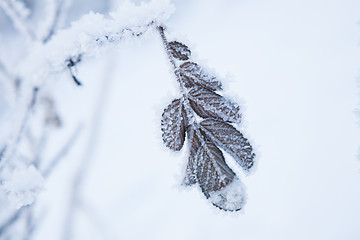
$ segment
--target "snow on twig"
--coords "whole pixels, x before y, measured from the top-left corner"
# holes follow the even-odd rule
[[[97,55],[109,46],[117,43],[125,38],[132,38],[142,36],[151,29],[152,26],[158,25],[165,21],[173,12],[173,6],[166,0],[154,0],[147,3],[143,3],[138,6],[128,2],[123,5],[116,11],[110,13],[108,18],[101,14],[91,12],[85,15],[75,22],[67,29],[57,31],[47,43],[34,46],[30,54],[21,65],[22,72],[27,76],[34,76],[33,82],[43,81],[50,75],[56,72],[63,72],[68,66],[69,59],[75,59],[80,56],[87,57]]]
[[[17,134],[13,144],[11,144],[11,149],[8,155],[9,156],[6,156],[7,148],[3,153],[3,159],[0,159],[0,170],[2,170],[5,164],[13,158],[17,150],[18,146],[18,145],[22,139],[22,137],[27,126],[27,124],[31,115],[31,113],[35,105],[39,89],[36,87],[34,87],[32,92],[32,96],[30,101],[26,110],[26,112],[21,123],[20,128]]]
[[[43,39],[43,43],[47,43],[53,35],[55,32],[59,23],[59,22],[64,4],[65,0],[57,0],[59,1],[54,1],[56,6],[55,7],[54,13],[52,18],[51,21],[51,26],[50,26],[46,35]]]
[[[31,39],[30,46],[25,57],[16,62],[16,77],[12,71],[8,71],[5,65],[0,62],[0,70],[9,80],[13,80],[16,84],[21,82],[20,94],[16,97],[21,98],[25,101],[18,101],[19,109],[23,109],[17,117],[13,133],[4,146],[0,146],[0,176],[4,177],[4,169],[15,172],[22,163],[18,156],[21,151],[23,139],[27,131],[32,131],[29,122],[33,114],[33,109],[37,106],[39,91],[45,90],[44,85],[54,78],[54,74],[63,73],[69,70],[76,84],[81,85],[74,74],[73,68],[77,66],[81,59],[97,55],[110,46],[114,46],[124,39],[134,39],[144,35],[158,25],[163,23],[172,13],[174,9],[169,0],[155,0],[137,5],[127,2],[116,11],[111,13],[107,16],[92,12],[82,17],[66,29],[58,30],[59,21],[66,0],[52,1],[57,2],[53,17],[47,33],[43,34],[43,39],[36,39],[37,35],[42,35],[34,32],[32,26],[27,23],[26,9],[20,10],[20,2],[16,0],[0,0],[0,6],[10,18],[19,32],[25,34]],[[71,239],[73,230],[74,215],[81,200],[81,186],[86,177],[88,169],[92,161],[92,157],[96,144],[105,96],[108,84],[105,80],[99,94],[99,99],[94,109],[94,115],[90,120],[94,126],[84,156],[74,177],[67,217],[67,222],[64,227],[65,239]],[[32,204],[37,194],[37,190],[32,194],[28,194],[28,190],[41,189],[42,181],[38,184],[29,187],[24,185],[19,191],[27,202],[18,201],[21,208],[15,211],[5,209],[12,214],[0,227],[0,236],[28,216],[28,233],[32,233],[34,225],[32,211],[25,215],[25,210],[33,207],[26,204]],[[82,130],[80,125],[73,133],[42,173],[43,177],[48,178],[61,161],[75,144]],[[41,152],[35,153],[26,164],[33,164],[22,172],[41,175],[37,168],[43,169],[39,162]],[[14,181],[5,186],[13,195],[17,193],[12,187],[21,181]],[[13,167],[8,169],[9,164]]]
[[[31,30],[29,26],[26,22],[26,18],[27,18],[30,12],[29,11],[24,5],[23,3],[15,0],[0,0],[0,6],[12,21],[14,25],[20,32],[25,34],[29,39],[34,40],[35,40],[35,33]]]

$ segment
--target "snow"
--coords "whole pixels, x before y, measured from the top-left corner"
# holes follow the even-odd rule
[[[11,171],[7,169],[2,173],[2,182],[0,186],[0,190],[6,195],[7,200],[12,207],[18,209],[24,206],[32,204],[35,200],[37,196],[43,189],[43,184],[44,180],[40,172],[32,165],[21,168],[16,168],[15,170]]]
[[[241,103],[242,122],[238,129],[257,146],[257,172],[245,177],[236,164],[231,164],[231,156],[225,155],[227,161],[247,188],[246,205],[236,202],[231,207],[243,205],[241,212],[222,212],[211,204],[196,186],[183,190],[179,188],[183,178],[182,167],[188,159],[186,148],[176,155],[164,150],[160,126],[161,114],[171,100],[181,96],[157,32],[152,31],[137,40],[117,41],[104,47],[92,45],[91,40],[103,34],[103,29],[93,28],[83,22],[84,35],[74,42],[73,35],[68,39],[60,32],[40,51],[33,50],[42,60],[36,64],[20,57],[19,65],[27,71],[15,68],[12,61],[6,65],[20,74],[37,72],[48,59],[54,60],[46,70],[46,88],[42,92],[54,96],[57,111],[65,124],[48,138],[45,166],[66,142],[80,122],[84,128],[79,139],[45,182],[46,188],[42,190],[41,179],[31,165],[18,165],[8,171],[6,181],[1,180],[0,201],[0,220],[6,219],[11,197],[15,208],[32,200],[22,198],[21,193],[37,199],[32,205],[39,223],[33,233],[33,239],[61,239],[65,228],[64,224],[74,178],[83,158],[92,127],[92,110],[104,81],[109,86],[99,124],[99,132],[81,192],[80,206],[75,212],[74,239],[254,239],[356,239],[360,237],[359,223],[360,205],[360,165],[356,156],[360,143],[358,120],[353,112],[359,105],[359,93],[356,79],[359,74],[360,50],[358,43],[360,38],[359,27],[355,24],[360,20],[359,2],[354,0],[334,1],[307,0],[298,2],[281,0],[269,1],[204,1],[174,0],[175,12],[164,22],[168,39],[185,42],[204,67],[215,69],[217,77],[222,80],[230,73],[233,81],[224,83],[224,95],[245,100],[246,111]],[[88,54],[77,67],[77,77],[85,84],[80,88],[75,86],[64,66],[64,60],[85,48]],[[10,125],[8,117],[19,104],[13,106],[13,96],[7,97],[0,94],[0,121],[1,134]],[[2,36],[0,59],[16,59],[14,48],[7,49],[6,37]],[[87,15],[93,24],[97,18],[102,23],[115,20],[111,15],[91,13]],[[34,183],[14,179],[16,175],[37,179]],[[59,59],[44,55],[49,48],[52,56],[59,49]],[[10,92],[0,84],[1,92]],[[9,192],[2,190],[5,183]],[[21,44],[21,53],[26,53]],[[22,42],[14,38],[15,43]]]
[[[220,190],[215,192],[211,192],[210,195],[209,200],[216,206],[222,209],[232,211],[237,211],[242,209],[246,201],[246,192],[245,192],[243,184],[241,183],[239,179],[234,179],[233,182],[226,187]]]

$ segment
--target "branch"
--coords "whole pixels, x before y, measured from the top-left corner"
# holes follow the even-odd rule
[[[77,86],[81,86],[82,84],[75,76],[75,75],[72,69],[80,62],[81,62],[81,58],[82,56],[81,54],[77,56],[75,60],[74,60],[71,58],[67,59],[67,66],[72,77],[72,78],[77,85]]]
[[[178,67],[170,51],[169,43],[166,38],[164,31],[164,27],[160,25],[156,28],[158,29],[169,60],[173,67],[174,73],[180,85],[180,89],[183,95],[184,100],[184,104],[186,105],[185,109],[187,117],[188,117],[188,121],[193,124],[195,131],[199,132],[198,126],[196,123],[196,119],[194,111],[191,107],[189,102],[189,98],[188,91],[184,85],[180,75],[179,71],[175,71],[179,68]],[[204,144],[205,140],[204,138],[201,138],[201,143]]]
[[[1,162],[3,157],[4,157],[5,154],[7,149],[7,145],[5,145],[0,152],[0,162]]]
[[[111,77],[105,77],[100,90],[93,113],[92,120],[90,136],[88,137],[88,141],[86,145],[85,153],[76,172],[73,180],[70,199],[64,226],[63,239],[65,240],[69,240],[73,238],[74,226],[74,216],[76,213],[77,209],[81,202],[81,188],[84,181],[87,175],[88,170],[92,163],[94,159],[94,153],[96,149],[101,123],[105,104],[107,99],[108,88],[110,87],[109,81],[111,80]]]
[[[26,219],[26,232],[24,234],[23,240],[31,240],[31,239],[33,236],[34,231],[36,227],[36,223],[34,221],[34,208],[32,207],[30,208],[28,208]]]
[[[11,74],[5,66],[3,62],[1,60],[0,63],[0,71],[11,81],[15,82],[16,78]]]
[[[23,214],[25,210],[25,209],[29,208],[29,206],[25,206],[15,212],[1,227],[0,225],[0,237],[20,218]]]
[[[74,147],[75,144],[83,128],[80,124],[75,130],[66,143],[60,150],[55,157],[51,160],[49,165],[48,166],[43,172],[43,176],[46,178],[48,177],[63,158],[68,154],[72,147]]]
[[[20,3],[16,1],[2,0],[0,0],[0,6],[12,21],[14,25],[18,30],[20,32],[24,34],[31,40],[35,40],[35,35],[34,33],[29,27],[26,23],[26,19],[25,18],[27,14],[24,14],[16,10],[16,7],[25,9],[25,7]],[[18,6],[15,5],[18,4]]]
[[[52,19],[52,23],[50,27],[46,36],[44,37],[43,42],[45,45],[48,42],[55,32],[55,31],[57,28],[62,11],[65,0],[59,0],[55,10],[54,18]]]
[[[0,169],[1,171],[5,163],[12,159],[14,155],[15,155],[19,144],[22,138],[28,122],[31,115],[31,111],[32,111],[35,105],[39,89],[38,87],[34,87],[32,93],[31,99],[26,110],[25,116],[24,117],[21,123],[21,125],[15,140],[11,147],[11,152],[10,152],[8,157],[4,156],[1,160],[0,158]],[[6,153],[6,152],[7,151],[3,152]]]
[[[241,183],[232,170],[227,164],[220,148],[229,153],[246,172],[253,166],[255,155],[249,142],[231,123],[239,123],[241,118],[239,106],[214,91],[222,90],[222,84],[213,76],[196,63],[190,60],[191,51],[185,44],[176,41],[168,42],[165,36],[164,27],[158,26],[159,32],[170,62],[173,67],[175,75],[181,87],[182,98],[175,99],[163,112],[161,122],[162,137],[165,145],[173,151],[180,151],[184,144],[186,136],[190,145],[189,158],[184,181],[185,186],[198,183],[206,198],[210,200],[214,206],[226,211],[237,211],[243,208],[244,201],[244,193]],[[176,62],[183,63],[178,67]]]

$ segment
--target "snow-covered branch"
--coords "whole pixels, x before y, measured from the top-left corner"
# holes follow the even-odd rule
[[[30,40],[35,40],[35,34],[28,24],[26,23],[27,17],[28,17],[30,13],[29,9],[27,9],[23,3],[17,0],[0,0],[0,6],[8,16],[13,22],[14,26],[22,33],[26,35]]]
[[[92,12],[71,23],[70,27],[59,30],[59,22],[64,13],[65,0],[51,1],[54,12],[46,15],[44,21],[50,23],[47,33],[43,34],[34,31],[36,21],[27,22],[30,12],[21,1],[13,0],[0,0],[0,6],[9,17],[18,31],[27,35],[30,41],[19,49],[19,59],[5,65],[0,62],[0,70],[7,80],[13,81],[14,93],[12,97],[16,100],[11,103],[17,110],[9,111],[12,129],[7,135],[1,136],[0,157],[0,212],[8,218],[0,218],[0,238],[14,225],[24,225],[29,239],[36,226],[34,222],[34,209],[37,196],[43,189],[44,183],[54,170],[74,146],[84,126],[77,127],[63,146],[49,155],[44,149],[52,138],[49,124],[51,120],[61,131],[61,125],[55,123],[60,120],[53,109],[48,110],[46,98],[56,102],[56,97],[51,95],[51,80],[70,72],[71,77],[77,85],[86,84],[86,79],[78,80],[75,69],[83,62],[102,53],[105,49],[115,46],[125,39],[133,39],[141,37],[166,20],[174,10],[168,0],[155,0],[137,5],[126,1],[117,10],[106,15]],[[84,179],[94,150],[98,124],[104,104],[105,89],[109,87],[104,80],[104,89],[100,91],[99,99],[94,109],[93,117],[87,121],[94,124],[92,137],[78,171],[75,175],[72,194],[73,203],[69,204],[69,213],[67,217],[71,223],[74,216],[73,210],[81,199],[79,190]],[[72,226],[65,228],[71,238]],[[26,224],[15,224],[21,220],[25,220]],[[37,128],[33,127],[33,122],[37,122]],[[12,73],[17,73],[15,78]],[[25,208],[30,211],[25,213]]]

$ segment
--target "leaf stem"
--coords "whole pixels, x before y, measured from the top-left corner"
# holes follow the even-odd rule
[[[180,75],[179,71],[176,71],[178,68],[174,59],[170,52],[169,42],[167,40],[164,32],[165,28],[161,25],[156,28],[158,29],[164,46],[169,60],[174,69],[174,73],[180,85],[181,91],[183,95],[184,100],[183,102],[187,117],[189,121],[189,123],[200,137],[201,145],[206,147],[205,142],[206,142],[204,136],[201,134],[198,123],[197,123],[194,111],[190,105],[189,100],[188,91],[184,85]]]

